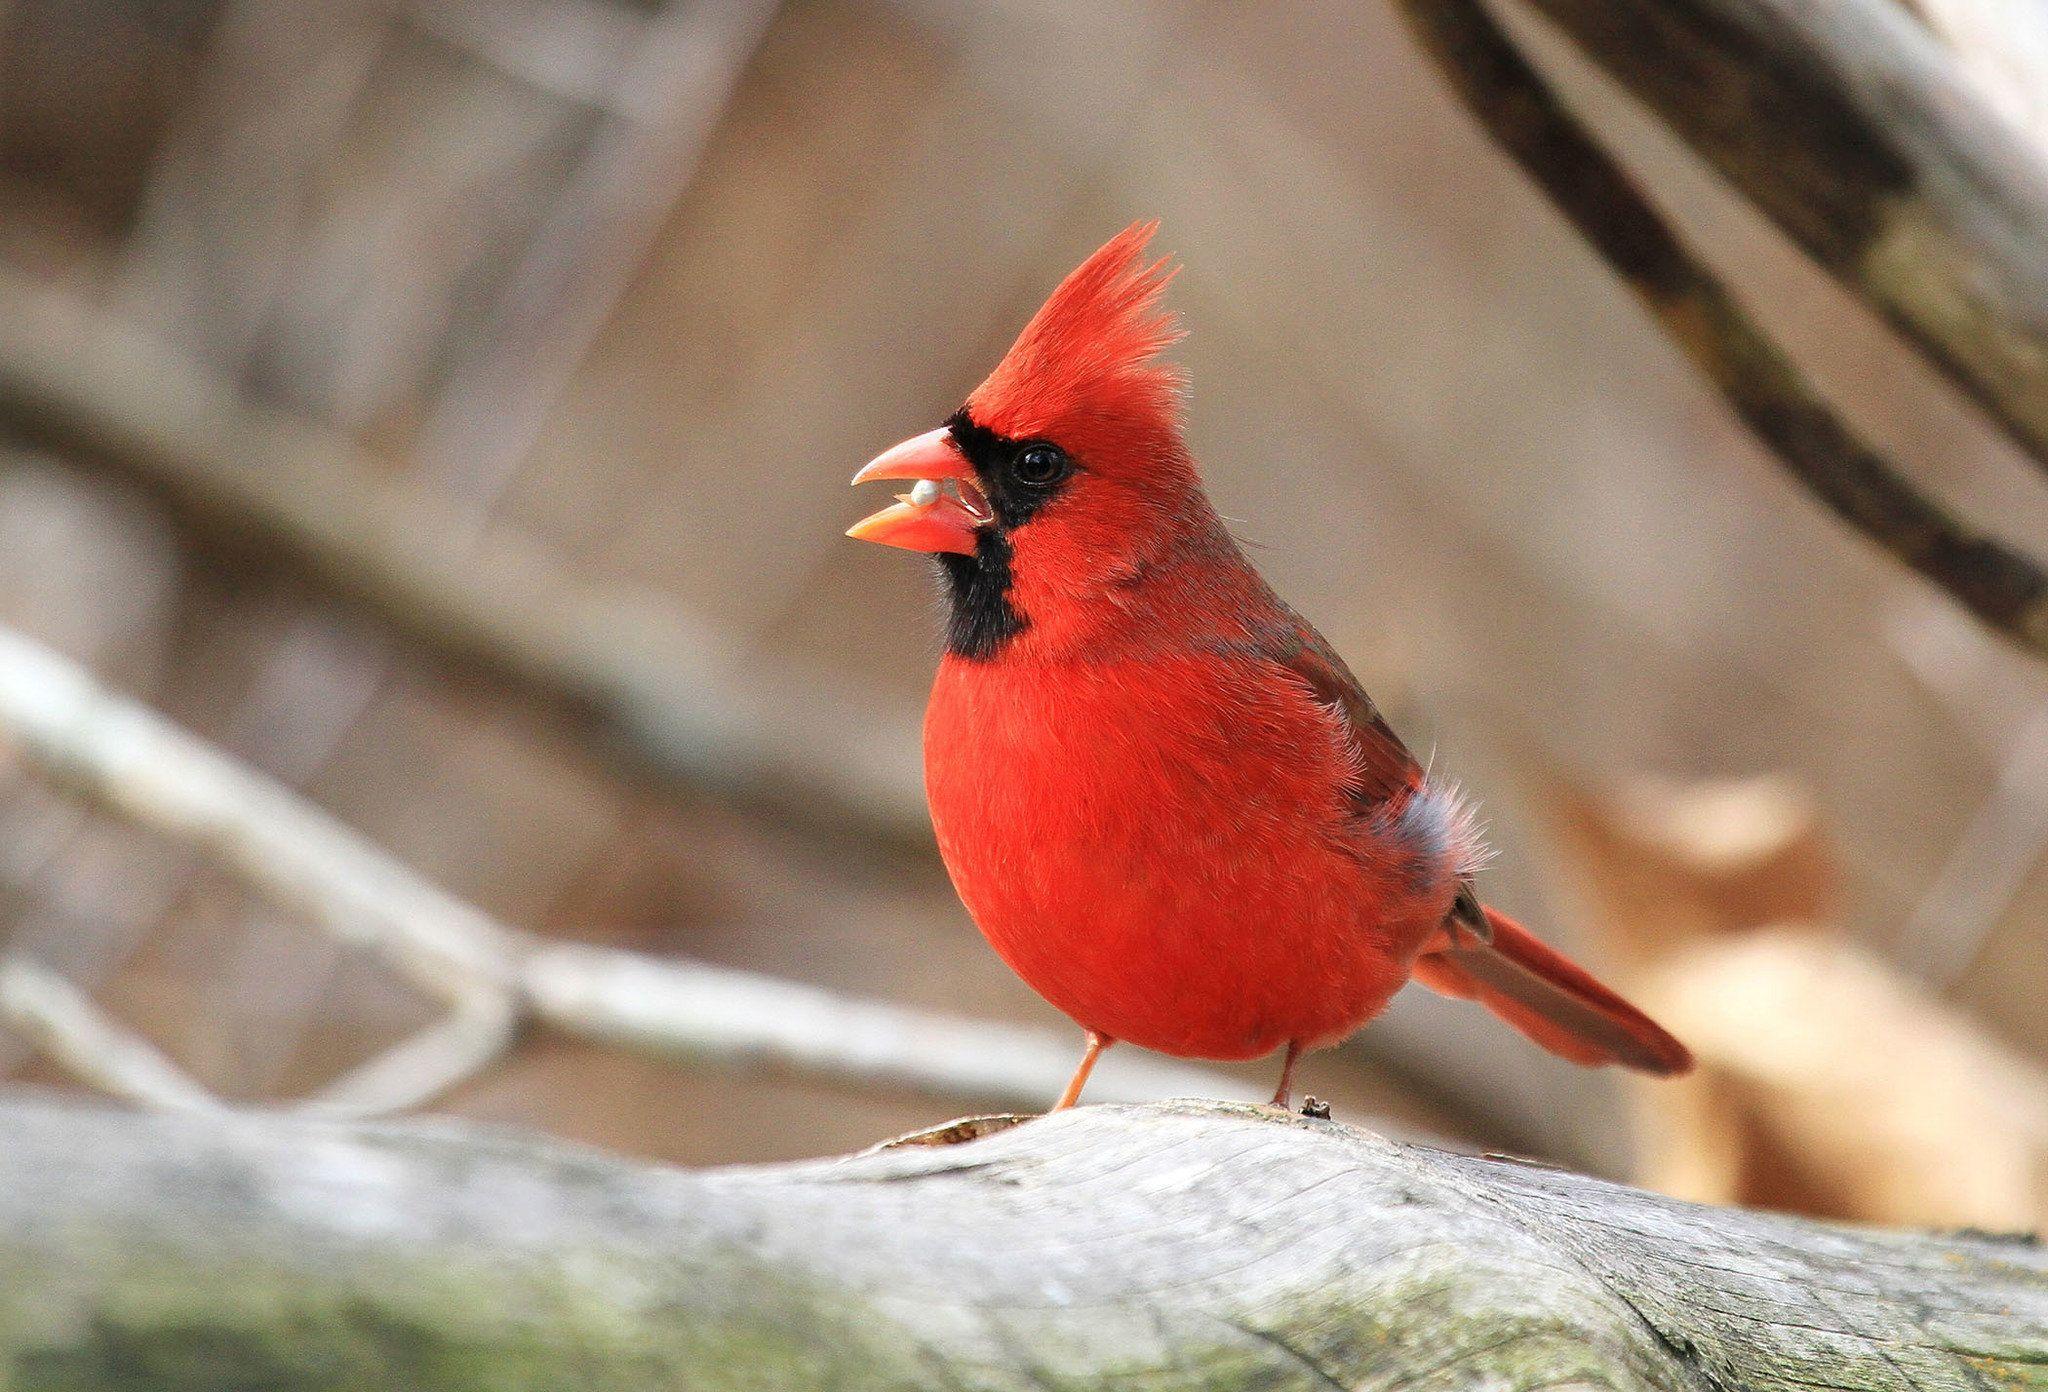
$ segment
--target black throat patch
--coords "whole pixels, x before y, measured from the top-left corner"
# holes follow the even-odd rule
[[[973,556],[947,552],[937,554],[947,586],[948,613],[945,645],[950,653],[972,660],[988,660],[1028,627],[1027,620],[1011,601],[1011,544],[1000,528],[984,528],[977,537],[977,550]]]
[[[942,552],[937,557],[946,580],[949,609],[946,646],[951,653],[971,660],[988,660],[1029,627],[1029,620],[1012,602],[1013,531],[1028,521],[1058,490],[1027,485],[1017,478],[1013,464],[1018,453],[1031,442],[1012,439],[976,422],[962,409],[946,422],[956,445],[975,470],[980,486],[994,516],[994,523],[979,530],[975,555]]]

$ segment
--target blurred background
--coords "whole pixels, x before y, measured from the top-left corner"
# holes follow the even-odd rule
[[[1468,1006],[1407,993],[1388,1018],[1305,1074],[1343,1119],[1591,1168],[1695,1196],[1881,1220],[2026,1225],[2047,1214],[2048,678],[1799,493],[1447,95],[1386,9],[1329,3],[944,4],[919,0],[0,0],[0,623],[298,795],[502,926],[677,964],[711,964],[952,1017],[1077,1033],[1007,974],[955,903],[920,823],[915,728],[937,650],[935,589],[922,561],[840,538],[865,505],[844,483],[873,452],[948,415],[1063,272],[1134,217],[1162,218],[1194,386],[1190,433],[1216,498],[1278,588],[1325,630],[1412,743],[1482,797],[1501,853],[1489,895],[1666,1014],[1703,1057],[1697,1079],[1645,1089],[1561,1065]],[[150,816],[82,793],[56,760],[0,733],[0,946],[65,994],[0,998],[0,1071],[14,1082],[85,1088],[92,1038],[143,1048],[207,1097],[288,1105],[432,1026],[443,1007],[391,956]],[[423,1106],[695,1164],[825,1154],[1015,1099],[770,1060],[711,1041],[683,1051],[528,1027]],[[1569,93],[1844,407],[1931,489],[2017,538],[2048,536],[2048,489],[1910,355],[1648,121],[1539,30],[1527,32]],[[1236,1074],[1260,1097],[1278,1060]]]

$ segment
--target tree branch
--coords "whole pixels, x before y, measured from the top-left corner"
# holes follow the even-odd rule
[[[1669,336],[1799,482],[1857,530],[1948,593],[1988,625],[2037,657],[2048,658],[2048,573],[2033,557],[1972,527],[1915,488],[1833,411],[1783,350],[1757,326],[1713,273],[1690,251],[1614,160],[1598,146],[1477,0],[1395,0],[1419,41],[1471,112],[1620,276]]]
[[[304,1103],[306,1109],[354,1117],[422,1104],[501,1057],[524,1023],[665,1057],[785,1068],[860,1083],[911,1087],[959,1104],[1037,1109],[1057,1095],[1077,1057],[1078,1040],[1031,1028],[981,1023],[879,1001],[855,999],[753,973],[544,941],[498,922],[437,887],[313,805],[98,684],[67,660],[0,628],[0,746],[12,747],[40,776],[97,808],[194,846],[241,880],[340,940],[364,947],[449,1008],[442,1021],[356,1069]],[[153,1106],[212,1105],[201,1090],[142,1039],[99,1016],[83,996],[30,963],[0,973],[0,1016],[26,1030],[85,1082]],[[1098,1097],[1246,1096],[1246,1085],[1204,1068],[1122,1050],[1100,1070]]]
[[[213,552],[247,556],[287,568],[443,660],[481,671],[574,720],[633,770],[732,800],[794,827],[902,851],[926,852],[931,838],[914,764],[869,720],[849,721],[848,707],[820,702],[793,675],[744,671],[728,646],[652,596],[606,592],[581,584],[547,557],[499,537],[476,549],[456,544],[474,528],[444,501],[391,480],[387,466],[339,436],[248,400],[214,375],[72,299],[0,273],[0,428],[136,482],[162,502],[179,525]]]
[[[1793,1392],[1817,1385],[1875,1392],[2035,1385],[2048,1354],[2048,1255],[2031,1242],[1842,1229],[1756,1213],[1701,1208],[1544,1168],[1399,1146],[1350,1128],[1227,1103],[1081,1108],[958,1145],[905,1145],[826,1162],[688,1174],[451,1124],[348,1129],[268,1116],[133,1118],[15,1099],[0,1111],[0,1262],[34,1276],[0,1300],[0,1374],[24,1386],[190,1392],[221,1386],[676,1389],[1070,1388],[1603,1387],[1626,1392]]]
[[[1771,217],[1846,288],[1876,308],[1981,404],[2038,461],[2048,468],[2048,166],[2025,132],[1991,113],[1956,60],[1903,4],[1878,0],[1535,0],[1534,4]]]
[[[161,1110],[197,1112],[220,1111],[222,1103],[144,1039],[107,1018],[88,997],[64,977],[32,961],[11,957],[0,961],[0,1021],[28,1038],[47,1058],[75,1078],[103,1092]]]

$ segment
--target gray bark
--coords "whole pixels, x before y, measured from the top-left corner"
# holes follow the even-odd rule
[[[2048,1384],[2048,1255],[2028,1239],[1863,1231],[1677,1202],[1559,1171],[1397,1145],[1344,1126],[1221,1102],[1085,1108],[956,1145],[905,1146],[806,1164],[688,1173],[447,1123],[351,1127],[265,1115],[138,1117],[17,1098],[0,1110],[0,1385],[10,1389],[439,1389],[1360,1388],[2005,1389]]]

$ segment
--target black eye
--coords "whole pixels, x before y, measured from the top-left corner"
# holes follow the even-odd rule
[[[1044,486],[1064,478],[1071,468],[1070,460],[1064,451],[1053,445],[1041,443],[1027,446],[1018,453],[1014,462],[1014,471],[1019,480],[1029,485]]]

